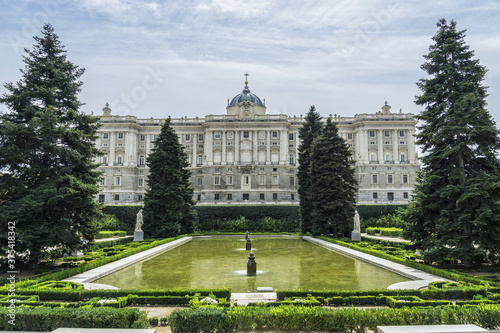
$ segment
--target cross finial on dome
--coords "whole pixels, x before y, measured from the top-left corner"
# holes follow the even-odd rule
[[[245,82],[245,88],[249,89],[248,88],[248,77],[249,75],[247,71],[246,72],[244,75],[246,77]]]

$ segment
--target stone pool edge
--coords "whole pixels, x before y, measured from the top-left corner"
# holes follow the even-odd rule
[[[430,274],[420,270],[384,259],[352,249],[335,244],[308,236],[303,236],[302,239],[331,250],[368,263],[378,267],[392,272],[412,280],[413,281],[400,282],[387,287],[387,289],[420,289],[428,286],[429,283],[436,281],[451,281],[447,279],[436,275]]]
[[[266,237],[295,238],[299,238],[317,245],[365,262],[413,280],[390,285],[387,289],[420,289],[427,286],[430,282],[439,281],[450,281],[447,279],[434,275],[400,264],[355,250],[350,249],[342,246],[308,236],[274,235],[251,235],[255,238]],[[92,287],[92,282],[122,269],[143,260],[148,259],[188,242],[195,238],[241,238],[241,235],[210,235],[206,236],[188,236],[150,249],[116,261],[76,275],[62,280],[67,281],[84,284],[86,290]],[[109,286],[110,289],[118,289],[115,287]]]
[[[68,281],[78,283],[87,284],[120,270],[143,260],[151,258],[164,252],[191,241],[194,237],[184,237],[168,243],[157,246],[130,256],[104,265],[82,273],[64,279],[61,281]]]

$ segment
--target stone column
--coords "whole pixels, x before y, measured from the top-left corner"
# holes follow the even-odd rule
[[[288,148],[287,131],[283,130],[281,130],[280,133],[280,160],[279,164],[282,165],[286,164]]]
[[[221,130],[222,140],[222,148],[221,155],[222,153],[221,160],[221,165],[226,165],[226,134],[227,134],[225,130],[223,130],[222,132]]]
[[[234,133],[234,140],[235,144],[234,149],[234,164],[237,166],[240,160],[240,132],[239,130],[235,130]]]
[[[384,162],[384,158],[383,143],[383,130],[378,130],[378,136],[377,140],[378,144],[378,159],[379,163],[383,164]]]
[[[407,138],[408,154],[408,158],[407,158],[412,164],[417,162],[416,154],[415,139],[414,134],[414,130],[408,130],[407,133]]]
[[[116,138],[116,132],[110,132],[110,136],[109,159],[108,164],[112,166],[116,162],[115,159]]]
[[[197,165],[197,134],[193,133],[195,134],[192,134],[192,167],[196,167]]]
[[[253,132],[253,164],[257,165],[258,163],[258,132],[259,131],[255,130]]]
[[[213,165],[213,131],[211,130],[205,132],[205,141],[204,145],[205,149],[205,153],[207,161],[207,165]]]
[[[399,144],[398,140],[399,140],[398,134],[398,130],[394,129],[396,130],[393,130],[393,159],[395,164],[399,164],[400,163],[399,154]]]
[[[267,138],[266,143],[267,141],[266,150],[266,163],[267,165],[271,164],[271,150],[270,152],[271,146],[271,132],[269,129],[267,132]]]

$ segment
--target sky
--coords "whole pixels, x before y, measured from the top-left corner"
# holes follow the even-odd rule
[[[113,114],[136,116],[140,118],[201,117],[211,114],[225,114],[227,101],[242,91],[247,71],[250,91],[266,101],[267,114],[304,115],[313,104],[321,115],[337,114],[343,116],[378,112],[387,100],[393,112],[420,113],[423,108],[414,104],[415,96],[421,94],[415,83],[427,76],[420,68],[437,31],[436,24],[440,18],[457,21],[458,30],[467,30],[465,41],[488,72],[484,84],[489,86],[488,109],[497,123],[500,118],[500,1],[440,0],[311,0],[307,1],[289,0],[186,0],[178,1],[140,0],[0,0],[0,95],[5,93],[4,83],[19,81],[23,66],[24,48],[31,49],[34,43],[33,36],[39,35],[44,23],[51,23],[67,52],[68,60],[85,69],[80,97],[83,112],[99,114],[107,102]],[[0,112],[6,112],[6,105],[0,105]]]

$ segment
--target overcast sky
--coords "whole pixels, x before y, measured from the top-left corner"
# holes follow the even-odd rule
[[[31,36],[39,35],[44,22],[51,23],[66,49],[70,61],[87,70],[81,79],[84,83],[80,98],[83,112],[99,114],[107,101],[115,114],[148,117],[202,117],[208,114],[224,114],[228,102],[244,88],[244,75],[248,70],[250,90],[266,102],[269,114],[281,113],[291,115],[305,114],[313,104],[322,115],[335,114],[346,116],[380,111],[386,99],[396,113],[402,107],[403,112],[420,113],[420,108],[413,103],[419,93],[415,83],[426,75],[419,67],[437,30],[436,23],[441,18],[457,21],[459,30],[466,29],[466,41],[482,64],[489,70],[485,84],[489,86],[488,109],[497,122],[500,117],[500,1],[440,0],[388,0],[270,0],[266,1],[224,0],[141,1],[123,0],[0,0],[0,80],[2,84],[19,80],[24,48],[31,48],[34,42]],[[0,111],[6,110],[4,105],[0,105]],[[6,92],[2,85],[0,93]]]

